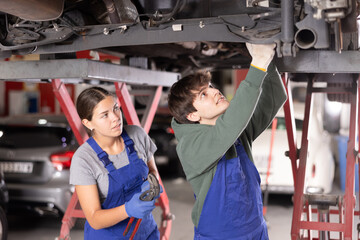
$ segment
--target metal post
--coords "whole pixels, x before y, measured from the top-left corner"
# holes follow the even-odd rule
[[[281,38],[282,42],[287,43],[292,43],[294,38],[294,29],[293,31],[294,25],[294,20],[293,22],[294,17],[293,12],[294,2],[289,0],[286,0],[281,2],[281,23],[282,21],[281,28]]]
[[[62,220],[62,224],[59,237],[56,239],[63,240],[70,240],[70,230],[74,225],[77,217],[78,218],[85,218],[85,216],[82,210],[81,209],[76,192],[74,192],[66,210]]]
[[[309,201],[307,199],[305,205],[305,210],[307,217],[307,221],[310,221],[308,222],[312,221],[312,217],[311,213],[312,207],[313,206],[309,205]],[[308,239],[311,240],[313,239],[312,234],[312,232],[309,228],[307,232],[308,236]]]
[[[301,216],[303,209],[303,197],[305,174],[308,149],[308,131],[310,115],[312,104],[312,89],[313,81],[311,78],[308,82],[307,92],[305,104],[305,111],[303,125],[302,134],[301,151],[300,149],[299,165],[296,172],[296,184],[294,196],[293,218],[292,221],[291,235],[293,240],[299,239],[299,235]]]
[[[291,56],[292,54],[292,43],[294,39],[294,29],[293,31],[294,25],[294,13],[293,15],[294,9],[294,1],[290,0],[282,0],[281,3],[281,41],[283,42],[282,53],[285,56]]]
[[[156,113],[157,108],[159,104],[162,92],[162,86],[158,86],[157,88],[151,97],[152,97],[152,101],[149,101],[146,107],[146,109],[141,121],[141,124],[146,132],[149,132],[153,119]]]
[[[292,96],[290,82],[288,79],[288,74],[284,73],[282,76],[283,83],[286,88],[288,98],[284,105],[284,112],[286,128],[288,139],[289,151],[288,155],[290,159],[292,167],[293,176],[294,188],[295,190],[296,184],[296,173],[297,167],[296,162],[298,158],[297,150],[297,146],[296,129],[293,108]]]
[[[129,92],[125,83],[119,82],[115,82],[116,92],[116,93],[121,104],[121,108],[125,116],[126,122],[130,125],[136,125],[141,126],[140,122],[136,113],[135,107],[133,106],[131,97]]]
[[[346,177],[345,184],[346,182],[345,190],[344,203],[345,213],[344,220],[345,225],[344,240],[351,240],[352,238],[353,222],[355,203],[354,187],[355,173],[355,154],[354,152],[355,148],[356,128],[357,106],[357,88],[353,82],[353,87],[354,91],[351,95],[351,104],[350,119],[349,134],[349,138],[347,147],[346,160],[347,160],[346,165]]]
[[[89,137],[86,131],[81,122],[80,118],[77,113],[75,106],[66,88],[64,83],[59,79],[53,79],[52,82],[53,90],[56,97],[60,104],[61,108],[63,111],[68,121],[77,140],[79,144],[80,145],[84,143],[88,138]]]

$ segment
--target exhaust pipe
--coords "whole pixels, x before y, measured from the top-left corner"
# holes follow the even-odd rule
[[[323,19],[315,19],[313,16],[313,10],[311,6],[307,4],[305,4],[304,10],[306,14],[305,18],[295,24],[298,29],[294,36],[295,43],[299,48],[304,49],[308,49],[312,47],[316,49],[326,49],[330,47],[330,41],[329,36],[328,23]]]
[[[55,208],[50,206],[41,206],[39,207],[35,207],[34,209],[35,213],[36,213],[40,216],[60,216],[60,215],[59,211]]]
[[[307,28],[306,28],[298,30],[295,34],[295,42],[299,48],[306,49],[308,49],[314,46],[317,41],[317,36],[313,29]]]

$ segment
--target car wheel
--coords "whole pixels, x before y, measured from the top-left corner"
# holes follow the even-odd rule
[[[7,239],[8,231],[8,223],[6,215],[4,210],[1,206],[0,209],[0,240],[5,240]]]

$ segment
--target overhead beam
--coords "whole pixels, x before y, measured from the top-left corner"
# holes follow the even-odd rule
[[[275,61],[276,65],[280,72],[299,73],[360,73],[360,52],[356,51],[343,51],[340,53],[333,51],[309,50],[303,50],[297,53],[296,57],[290,57],[276,58]]]
[[[9,61],[0,63],[0,79],[5,80],[39,81],[42,79],[62,79],[66,84],[67,81],[74,81],[74,79],[79,79],[79,83],[84,80],[95,80],[113,82],[123,82],[134,85],[165,86],[170,86],[180,78],[180,74],[176,73],[143,69],[115,64],[85,59],[62,59],[60,60],[50,60],[28,61]]]
[[[248,41],[260,43],[271,42],[278,38],[281,24],[281,20],[275,16],[271,18],[270,23],[266,21],[257,21],[257,23],[247,14],[238,14],[236,15],[227,15],[205,18],[183,19],[175,20],[168,23],[165,23],[158,27],[146,27],[141,24],[129,26],[122,24],[102,25],[92,26],[84,29],[87,34],[75,38],[67,44],[55,44],[38,45],[32,53],[42,54],[48,53],[72,52],[82,50],[97,49],[109,47],[143,45],[172,43],[194,41],[231,42],[244,42]],[[257,38],[252,29],[256,25],[256,29],[267,31],[270,29],[279,29],[265,38],[261,36]],[[19,46],[6,46],[0,45],[0,49],[4,50],[12,50],[19,49]]]
[[[93,80],[109,82],[123,82],[128,84],[137,85],[162,86],[169,87],[181,77],[179,73],[149,70],[109,63],[84,59],[58,59],[56,60],[22,61],[5,61],[0,63],[0,80],[23,81],[41,81],[41,79],[61,79],[65,83],[69,82],[73,84],[74,80],[80,83],[86,80]],[[356,51],[344,51],[340,53],[333,51],[307,50],[298,52],[296,57],[291,57],[275,58],[275,62],[280,72],[297,73],[360,73],[360,52]]]

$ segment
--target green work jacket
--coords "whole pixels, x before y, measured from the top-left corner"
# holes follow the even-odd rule
[[[239,86],[227,110],[216,121],[216,125],[194,124],[181,124],[173,119],[171,124],[178,142],[176,150],[180,160],[187,179],[191,185],[196,196],[196,200],[192,212],[192,221],[197,227],[206,196],[211,184],[216,171],[217,163],[226,152],[227,160],[236,156],[233,144],[239,137],[250,159],[253,160],[251,150],[251,146],[254,139],[268,127],[279,110],[287,99],[286,92],[279,74],[273,63],[271,63],[267,72],[262,71],[256,68],[251,66],[246,77]]]

